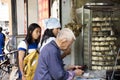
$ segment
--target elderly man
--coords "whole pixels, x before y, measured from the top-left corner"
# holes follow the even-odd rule
[[[54,40],[49,43],[45,46],[43,48],[40,53],[39,59],[35,74],[34,79],[35,80],[71,80],[75,77],[73,76],[78,76],[82,74],[83,72],[82,70],[78,69],[73,70],[73,68],[77,68],[77,66],[73,66],[69,67],[66,71],[64,68],[64,66],[61,56],[61,50],[65,51],[66,50],[69,48],[75,39],[75,37],[73,33],[70,29],[66,28],[63,28],[58,34],[56,38],[56,40]]]

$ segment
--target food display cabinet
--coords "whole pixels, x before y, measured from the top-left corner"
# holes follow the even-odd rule
[[[97,6],[92,7],[87,5],[86,5],[79,9],[77,9],[77,15],[83,26],[82,31],[80,35],[81,35],[81,44],[82,46],[80,52],[81,50],[81,54],[83,54],[83,63],[84,65],[88,65],[88,68],[92,70],[111,70],[115,68],[116,69],[120,69],[120,55],[116,55],[120,52],[118,52],[119,49],[117,45],[116,46],[118,39],[119,35],[117,33],[116,35],[115,28],[118,27],[120,24],[120,10],[115,10],[112,5],[112,7],[106,5],[105,7],[100,4],[100,7],[98,3]],[[117,63],[116,65],[114,64]],[[116,59],[117,57],[117,61]]]

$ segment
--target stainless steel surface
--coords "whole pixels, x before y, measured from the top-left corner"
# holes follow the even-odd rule
[[[90,2],[85,4],[85,8],[92,9],[92,10],[96,10],[107,11],[105,10],[109,11],[113,11],[120,10],[120,0],[90,0]]]

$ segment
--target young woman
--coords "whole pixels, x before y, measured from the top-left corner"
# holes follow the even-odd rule
[[[41,28],[38,24],[34,23],[32,23],[28,28],[27,34],[25,38],[25,40],[21,41],[19,45],[18,46],[18,51],[19,65],[20,71],[22,76],[22,80],[25,80],[25,78],[23,70],[24,65],[23,64],[24,57],[26,56],[26,50],[29,54],[30,53],[38,48],[38,44],[40,40],[41,34]]]
[[[45,31],[42,38],[41,43],[40,52],[44,46],[53,40],[55,40],[56,37],[61,28],[60,22],[55,18],[48,18],[50,19],[46,19],[45,22],[44,20],[46,29]],[[64,53],[60,56],[63,58],[68,55],[70,54],[70,47],[69,49],[61,53]]]

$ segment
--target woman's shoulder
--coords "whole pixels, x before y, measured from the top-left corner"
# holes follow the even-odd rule
[[[23,40],[19,43],[18,48],[25,48],[26,50],[27,47],[26,42]]]
[[[55,40],[55,37],[51,37],[46,40],[49,42],[53,40]]]
[[[40,50],[41,52],[42,48],[53,40],[55,40],[55,37],[51,37],[49,38],[45,41],[43,43],[41,47],[40,46]]]
[[[52,37],[48,38],[45,42],[44,40],[43,45],[45,45],[52,41],[53,40],[55,40],[55,37]]]
[[[19,43],[22,44],[26,44],[25,40],[23,40]]]

